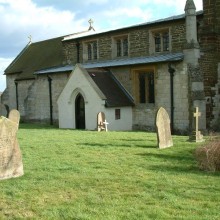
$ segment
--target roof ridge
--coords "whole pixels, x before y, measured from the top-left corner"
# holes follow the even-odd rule
[[[57,40],[61,38],[63,38],[67,35],[62,35],[64,36],[55,37],[42,40],[36,41],[37,42],[33,42],[30,44],[35,44],[42,43],[48,41]]]

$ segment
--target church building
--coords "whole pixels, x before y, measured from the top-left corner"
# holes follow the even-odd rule
[[[21,121],[56,124],[61,128],[97,130],[97,116],[99,112],[104,112],[108,123],[109,130],[155,130],[155,119],[157,111],[161,107],[166,109],[170,117],[172,132],[187,133],[193,129],[194,123],[193,111],[196,106],[201,113],[199,121],[199,130],[220,129],[220,0],[203,0],[203,11],[196,11],[194,0],[187,0],[183,14],[127,27],[101,32],[95,32],[91,19],[88,30],[77,33],[37,42],[31,42],[22,50],[5,71],[7,86],[1,97],[1,110],[18,109],[21,115]]]

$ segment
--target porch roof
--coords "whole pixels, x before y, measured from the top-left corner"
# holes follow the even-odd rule
[[[105,96],[106,98],[105,103],[106,107],[115,107],[132,106],[134,105],[134,101],[132,97],[118,81],[111,72],[100,68],[98,69],[86,69],[87,72],[96,85],[102,92]]]

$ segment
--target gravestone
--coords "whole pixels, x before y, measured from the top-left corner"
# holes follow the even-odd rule
[[[173,142],[171,134],[170,123],[169,115],[165,109],[161,107],[158,111],[157,114],[156,118],[156,122],[158,146],[160,149],[165,148],[167,148],[173,146]]]
[[[11,110],[9,113],[9,117],[8,117],[11,121],[15,122],[19,127],[20,118],[20,114],[19,111],[18,111],[14,109],[15,110]]]
[[[193,115],[195,119],[194,120],[194,127],[195,131],[192,132],[192,134],[189,139],[190,139],[190,141],[198,142],[202,142],[204,141],[203,136],[199,130],[199,117],[201,116],[201,112],[199,112],[199,108],[197,106],[195,109],[195,113],[194,111]]]
[[[22,158],[17,138],[16,136],[18,129],[19,124],[20,116],[19,112],[16,110],[12,110],[9,114],[9,118],[7,118],[3,116],[0,117],[0,180],[5,179],[11,178],[18,177],[23,175],[23,167]]]
[[[107,131],[107,125],[110,124],[106,121],[105,114],[103,112],[99,112],[97,118],[97,125],[98,131]]]

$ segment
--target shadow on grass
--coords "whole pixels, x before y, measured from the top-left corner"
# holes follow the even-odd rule
[[[120,139],[120,141],[136,142],[144,141],[149,142],[147,141],[152,141],[156,143],[157,143],[157,142],[156,138],[150,137],[152,138],[147,137],[144,139]]]
[[[152,171],[164,173],[177,174],[195,174],[195,175],[204,177],[211,176],[220,176],[220,172],[209,172],[200,170],[196,163],[194,164],[189,164],[185,166],[177,165],[160,165],[162,166],[156,165],[152,165],[147,168]]]
[[[52,125],[44,124],[30,123],[32,124],[24,123],[20,123],[19,125],[19,129],[59,129],[58,126]]]
[[[94,147],[102,147],[104,148],[111,147],[115,148],[120,147],[137,148],[135,147],[140,148],[156,148],[156,144],[155,146],[151,145],[137,144],[134,145],[130,144],[116,144],[118,145],[112,144],[108,144],[92,143],[81,143],[79,144],[83,146]]]
[[[158,153],[158,154],[153,153],[149,153],[137,154],[135,155],[146,157],[150,158],[148,159],[154,161],[156,161],[152,159],[158,159],[159,163],[161,163],[161,165],[155,164],[156,165],[151,164],[148,168],[149,169],[156,172],[179,174],[184,173],[184,174],[188,173],[197,175],[202,176],[220,176],[220,172],[212,173],[214,172],[208,172],[200,170],[194,157],[193,158],[193,153],[189,152],[188,151],[188,155],[184,155],[184,153],[178,152],[178,155],[174,155],[162,154]],[[170,164],[165,164],[166,162]]]
[[[193,160],[193,155],[190,155],[190,152],[189,155],[186,155],[182,154],[185,156],[179,155],[174,155],[164,154],[160,154],[160,151],[158,154],[152,153],[145,153],[137,154],[137,155],[146,157],[150,157],[153,158],[151,157],[157,158],[161,160],[161,159],[170,160],[174,160],[182,162],[185,161],[183,162],[188,161],[186,162],[191,161]]]

